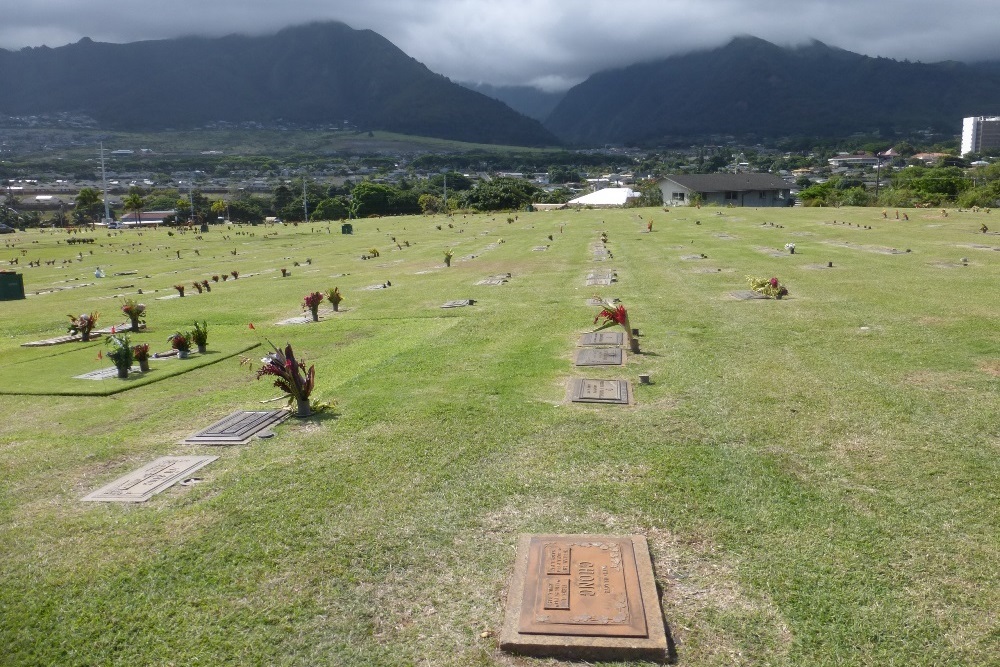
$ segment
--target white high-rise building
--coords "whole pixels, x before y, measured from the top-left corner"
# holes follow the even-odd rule
[[[979,116],[977,117],[967,117],[963,119],[963,125],[961,151],[963,156],[970,153],[980,153],[986,150],[1000,148],[1000,117],[995,116],[991,117]]]

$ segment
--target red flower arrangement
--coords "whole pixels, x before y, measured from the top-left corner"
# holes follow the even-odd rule
[[[593,320],[596,325],[603,317],[604,323],[597,330],[616,325],[623,327],[630,346],[630,350],[634,353],[639,353],[639,344],[634,334],[630,324],[628,314],[626,308],[620,304],[616,306],[608,301],[602,300],[602,309]]]
[[[302,306],[304,310],[308,309],[311,313],[313,321],[318,321],[318,308],[324,298],[324,294],[320,292],[313,292],[305,296]]]

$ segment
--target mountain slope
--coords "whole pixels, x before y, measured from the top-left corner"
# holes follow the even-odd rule
[[[817,43],[797,48],[782,48],[753,37],[741,37],[716,50],[693,53],[596,74],[569,91],[544,124],[567,142],[590,145],[609,143],[651,143],[716,134],[749,137],[807,136],[830,137],[876,131],[886,133],[932,128],[951,133],[960,133],[962,117],[1000,112],[1000,77],[987,66],[975,67],[953,62],[922,64],[867,57]]]
[[[478,83],[460,82],[463,86],[492,98],[499,100],[525,116],[543,121],[548,117],[564,96],[566,92],[546,92],[530,86],[495,86],[484,83]]]
[[[215,39],[189,38],[121,44],[96,43],[88,39],[59,48],[31,48],[13,52],[0,50],[0,114],[27,115],[67,111],[86,114],[108,129],[138,130],[195,127],[214,121],[273,123],[279,121],[307,125],[349,122],[363,130],[374,129],[466,141],[534,146],[558,143],[538,122],[520,115],[498,101],[468,90],[433,72],[372,31],[354,30],[342,23],[317,23],[283,30],[272,36],[254,37],[235,35]]]

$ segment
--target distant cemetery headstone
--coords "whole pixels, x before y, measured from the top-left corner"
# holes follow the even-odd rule
[[[477,282],[476,285],[486,285],[497,286],[502,285],[508,281],[511,277],[511,273],[507,273],[488,277]]]
[[[732,297],[741,300],[746,300],[767,299],[768,297],[752,290],[741,290],[739,291],[735,291],[730,293]]]
[[[104,380],[113,378],[117,378],[117,368],[113,366],[112,367],[98,370],[87,373],[81,375],[73,376],[73,379],[94,380]]]
[[[580,339],[579,346],[618,346],[623,344],[624,338],[623,332],[617,331],[603,331],[584,334]]]
[[[667,656],[667,640],[647,542],[643,536],[571,535],[522,535],[519,539],[514,571],[509,588],[504,624],[500,634],[500,648],[509,652],[540,657],[555,657],[573,660],[643,660],[663,661]]]
[[[570,392],[571,402],[588,403],[619,404],[630,404],[630,386],[627,381],[618,380],[583,379],[578,378],[571,381]]]
[[[81,341],[81,335],[66,335],[43,340],[30,342],[21,344],[22,347],[38,347],[51,346],[65,343]],[[91,340],[100,336],[100,334],[96,332],[91,332]]]
[[[82,501],[143,502],[187,477],[193,472],[217,459],[217,456],[169,456],[159,458],[143,467],[106,485],[84,497]]]
[[[441,305],[441,308],[457,308],[461,307],[470,306],[474,304],[476,300],[468,299],[458,300],[449,301]]]
[[[271,410],[269,411],[238,411],[220,420],[200,431],[184,439],[181,444],[224,445],[246,444],[254,436],[269,429],[287,418],[290,413],[285,410]]]
[[[621,365],[624,360],[624,351],[620,348],[586,348],[578,351],[576,357],[576,366]]]

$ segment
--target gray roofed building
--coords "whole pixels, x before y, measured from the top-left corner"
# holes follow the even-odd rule
[[[693,200],[708,205],[763,207],[791,206],[790,185],[780,177],[772,174],[758,173],[724,174],[724,173],[711,174],[669,175],[657,181],[663,195],[664,205],[672,206],[690,205]]]

